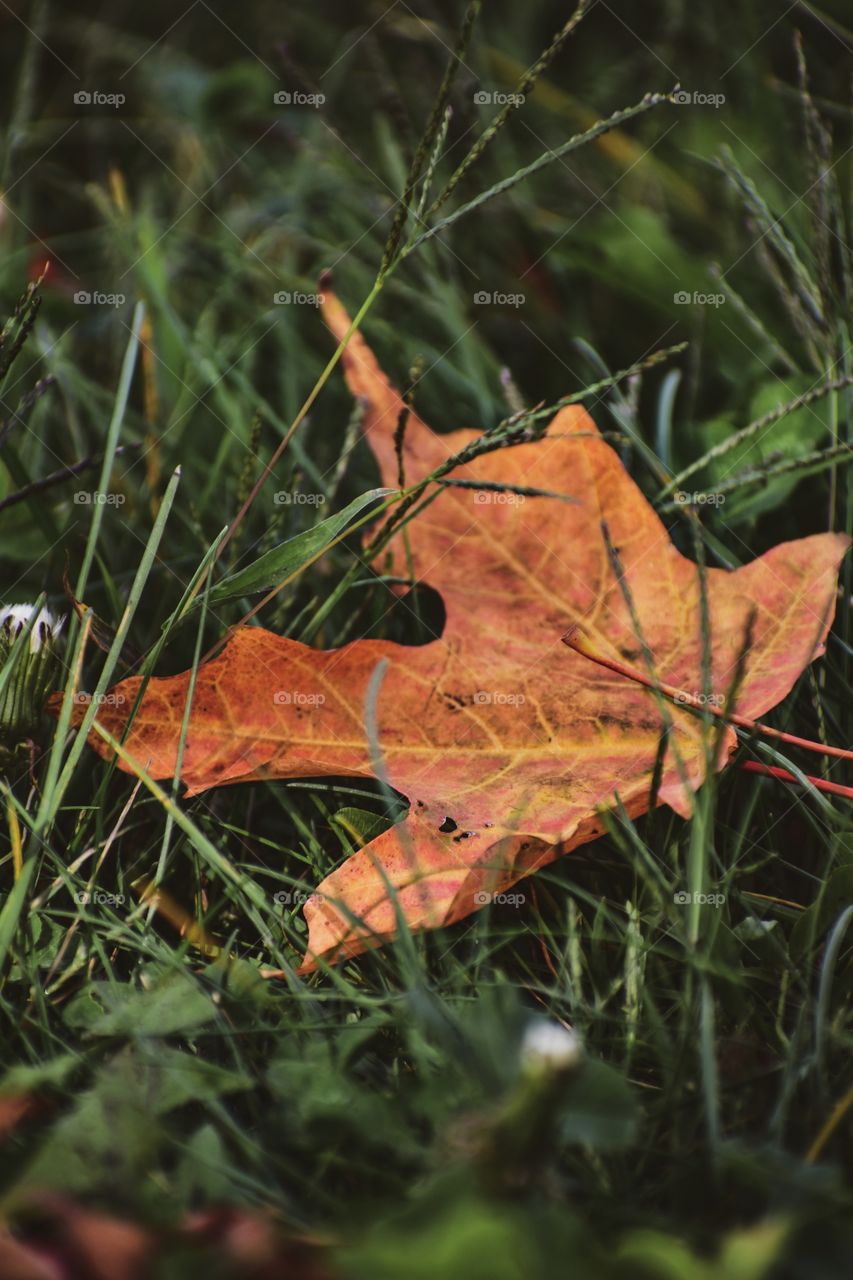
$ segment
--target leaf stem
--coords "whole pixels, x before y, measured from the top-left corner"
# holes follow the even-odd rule
[[[754,761],[744,761],[739,763],[737,767],[746,771],[772,777],[785,783],[802,785],[800,778],[784,769]],[[804,779],[819,791],[842,796],[849,799],[853,799],[853,788],[808,775],[803,774]]]
[[[773,738],[788,745],[844,759],[853,760],[853,750],[828,746],[781,731],[765,724],[717,707],[700,698],[661,681],[654,682],[639,671],[595,651],[583,635],[579,624],[575,624],[560,638],[567,646],[598,664],[671,698],[680,705],[707,712],[741,728]],[[853,794],[842,789],[842,794]]]

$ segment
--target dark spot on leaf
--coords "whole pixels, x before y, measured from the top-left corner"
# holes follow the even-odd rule
[[[458,710],[463,708],[472,701],[471,695],[465,696],[444,691],[442,691],[440,696],[445,705],[451,710]]]
[[[617,728],[625,732],[629,732],[635,728],[634,724],[629,718],[613,716],[607,713],[601,713],[598,717],[599,723],[603,726]]]
[[[446,816],[439,827],[439,831],[446,833],[450,833],[456,830],[458,825],[451,817]]]

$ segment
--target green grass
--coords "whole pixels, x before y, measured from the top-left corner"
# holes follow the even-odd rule
[[[410,937],[324,975],[294,976],[306,935],[299,904],[325,874],[401,808],[379,783],[311,780],[231,787],[183,801],[180,786],[127,776],[68,734],[75,682],[101,696],[127,670],[161,674],[188,669],[272,586],[288,581],[258,615],[263,626],[325,648],[366,633],[420,644],[442,620],[436,600],[423,589],[389,612],[389,585],[355,556],[375,471],[315,306],[275,303],[276,293],[313,295],[326,268],[384,364],[435,428],[494,427],[533,405],[535,427],[564,396],[581,396],[687,554],[734,567],[779,541],[831,528],[851,533],[850,124],[843,10],[724,3],[707,12],[670,0],[642,13],[596,4],[519,110],[491,134],[477,86],[509,94],[572,12],[566,5],[485,4],[453,83],[442,80],[465,13],[463,4],[362,6],[202,5],[180,22],[162,1],[104,9],[40,1],[21,23],[0,9],[3,133],[0,286],[4,315],[50,257],[37,316],[25,305],[0,352],[0,552],[6,602],[37,599],[69,612],[62,579],[90,611],[66,627],[63,713],[7,763],[0,879],[0,1097],[29,1097],[33,1108],[0,1139],[0,1213],[21,1235],[45,1236],[46,1190],[142,1223],[162,1241],[156,1276],[249,1274],[220,1244],[189,1244],[178,1228],[192,1209],[267,1213],[282,1239],[322,1243],[322,1265],[344,1277],[549,1277],[571,1260],[579,1277],[846,1277],[851,1240],[853,837],[848,801],[731,770],[702,789],[690,824],[663,808],[634,823],[615,814],[606,835],[524,883],[525,903],[486,909],[451,929]],[[805,674],[772,721],[790,732],[850,745],[850,567],[826,655]],[[519,1063],[525,1028],[538,1016],[571,1024],[586,1048],[578,1070],[532,1078]],[[721,106],[661,104],[568,151],[569,138],[678,81],[690,93],[725,93]],[[674,899],[689,884],[725,899],[689,912]],[[73,103],[79,89],[127,95],[120,109]],[[802,93],[792,30],[799,21],[814,104]],[[274,105],[279,90],[326,95],[321,108]],[[677,489],[725,496],[725,503],[692,509],[672,499]],[[117,307],[74,305],[79,289],[125,296]],[[520,306],[475,304],[479,292],[525,295]],[[293,488],[323,495],[322,506],[274,501]],[[677,304],[679,292],[725,296],[719,305]],[[453,177],[478,135],[488,140],[456,183]],[[800,769],[800,758],[764,748],[766,761]],[[92,491],[112,495],[102,506],[73,500]],[[404,191],[427,224],[395,204]],[[656,350],[689,344],[655,364]]]

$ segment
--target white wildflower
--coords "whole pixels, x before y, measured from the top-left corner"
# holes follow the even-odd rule
[[[41,647],[45,634],[55,639],[61,632],[65,619],[46,608],[35,611],[35,606],[28,604],[17,604],[0,607],[0,629],[8,624],[13,640],[18,633],[26,628],[35,612],[36,616],[29,637],[30,652],[36,653]]]
[[[580,1039],[575,1032],[555,1022],[536,1021],[529,1026],[524,1035],[521,1047],[521,1064],[527,1071],[538,1072],[543,1070],[564,1071],[577,1065],[583,1056],[583,1049]]]

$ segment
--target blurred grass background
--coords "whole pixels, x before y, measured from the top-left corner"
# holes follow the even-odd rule
[[[324,6],[321,17],[303,6],[198,4],[181,13],[156,5],[52,10],[39,2],[19,17],[4,9],[3,80],[6,90],[2,282],[8,300],[51,258],[41,332],[59,371],[57,392],[38,412],[53,419],[37,435],[58,457],[87,456],[98,441],[92,417],[104,411],[127,335],[131,299],[146,298],[152,335],[150,429],[162,442],[149,466],[193,465],[205,448],[203,475],[193,479],[203,519],[241,465],[255,407],[265,405],[263,448],[293,416],[329,353],[328,340],[310,310],[273,304],[279,290],[314,293],[320,269],[334,267],[337,290],[354,306],[370,288],[405,169],[432,100],[459,15],[453,6]],[[760,267],[767,243],[715,166],[727,146],[792,234],[808,242],[814,201],[814,163],[797,102],[793,26],[802,27],[813,91],[835,130],[839,189],[849,186],[846,35],[839,15],[804,7],[651,5],[636,13],[598,3],[527,105],[462,187],[466,197],[498,180],[546,148],[653,89],[725,95],[723,105],[664,108],[537,175],[413,259],[394,281],[369,329],[390,372],[402,383],[417,355],[425,361],[417,395],[425,416],[438,425],[486,424],[503,408],[497,371],[507,363],[527,400],[552,399],[587,384],[592,370],[572,342],[582,337],[616,370],[657,346],[689,337],[672,429],[672,463],[696,457],[721,424],[744,425],[784,372],[795,392],[820,373]],[[566,15],[561,4],[536,5],[531,14],[501,3],[488,5],[455,91],[445,166],[457,159],[489,112],[473,101],[477,89],[508,91]],[[716,294],[716,263],[789,354],[790,369],[732,306],[674,306],[677,292]],[[329,394],[301,442],[321,466],[335,457],[344,412]],[[35,587],[62,562],[68,544],[25,540],[18,513],[14,525],[23,561],[39,546]],[[125,308],[75,309],[71,297],[79,289],[125,294]],[[326,96],[322,108],[275,108],[273,94],[281,90]],[[126,95],[121,109],[74,104],[79,90]],[[481,290],[525,297],[523,307],[477,307],[472,298]],[[84,392],[89,414],[53,410],[72,390]],[[144,496],[145,464],[137,462],[129,479],[132,493]],[[39,37],[27,43],[23,15]],[[645,388],[654,403],[661,378]],[[800,510],[791,531],[805,533]]]
[[[355,1240],[333,1265],[354,1276],[549,1276],[572,1255],[579,1275],[843,1277],[850,1253],[849,1114],[804,1158],[850,1087],[848,910],[853,843],[844,804],[818,806],[740,778],[711,791],[702,834],[730,905],[698,967],[672,908],[648,882],[631,824],[537,878],[529,915],[481,913],[470,929],[370,958],[329,983],[259,984],[257,964],[290,958],[302,935],[298,912],[260,932],[243,899],[209,877],[184,831],[171,836],[168,888],[239,962],[206,964],[166,921],[56,895],[86,881],[75,859],[111,840],[132,786],[85,756],[49,839],[38,846],[40,901],[10,951],[0,1006],[7,1023],[5,1088],[47,1099],[23,1135],[0,1150],[8,1213],[27,1187],[57,1187],[159,1225],[188,1209],[225,1203],[269,1211],[292,1234]],[[125,501],[108,509],[86,600],[115,627],[170,473],[180,464],[183,481],[131,637],[134,653],[149,652],[198,563],[254,482],[326,364],[333,346],[310,302],[277,304],[276,294],[313,295],[326,268],[352,312],[370,291],[405,177],[463,13],[459,3],[193,4],[10,3],[0,6],[0,294],[6,313],[49,261],[38,323],[4,386],[0,504],[61,468],[100,458],[137,300],[147,312],[112,488]],[[679,340],[690,346],[626,395],[589,401],[601,428],[630,428],[674,472],[791,396],[849,373],[850,18],[843,3],[598,3],[455,198],[466,199],[650,90],[724,97],[658,108],[512,189],[409,258],[386,286],[364,329],[391,377],[415,390],[417,410],[437,428],[491,425],[507,414],[505,369],[525,404],[553,400]],[[851,525],[848,470],[800,465],[811,452],[850,442],[850,398],[844,391],[804,408],[694,477],[697,490],[730,483],[740,468],[800,467],[783,478],[745,483],[703,517],[711,562],[738,564],[783,538]],[[296,879],[309,887],[350,847],[335,812],[385,812],[372,787],[279,784],[214,792],[192,806],[193,821],[241,870],[271,890]],[[227,556],[232,567],[313,522],[316,510],[272,502],[300,476],[340,505],[376,482],[366,449],[343,452],[353,405],[335,374],[287,451]],[[78,571],[92,515],[72,494],[95,485],[96,469],[0,509],[4,597],[66,606],[61,582]],[[515,1095],[523,1010],[544,1010],[579,1027],[594,1062],[534,1132],[542,1157],[499,1160],[489,1180],[489,1116]],[[445,178],[492,112],[475,95],[509,92],[570,12],[562,3],[519,4],[486,3],[452,98]],[[849,741],[849,621],[844,610],[821,677],[804,677],[789,728]],[[116,837],[103,888],[126,895],[158,858],[165,814],[138,796]],[[331,646],[349,622],[416,642],[409,611],[386,618],[386,590],[362,581],[311,642]],[[265,625],[299,635],[348,558],[340,549],[261,615]],[[816,107],[832,132],[832,190],[798,92],[797,29]],[[640,823],[641,839],[677,862],[688,828],[666,813]],[[194,635],[178,632],[157,670],[182,670],[193,658]],[[651,496],[659,484],[629,445],[623,455]],[[744,303],[696,304],[692,295],[721,294],[720,274]],[[207,620],[206,644],[241,615],[236,606]],[[74,303],[79,292],[123,296],[117,306]],[[790,281],[779,226],[805,274]],[[481,293],[524,296],[520,305],[477,303]],[[78,94],[124,95],[122,104],[74,102]],[[688,526],[673,515],[673,534],[690,553]],[[738,171],[761,197],[746,208]],[[26,824],[27,777],[14,788]],[[276,92],[324,101],[277,104]]]

